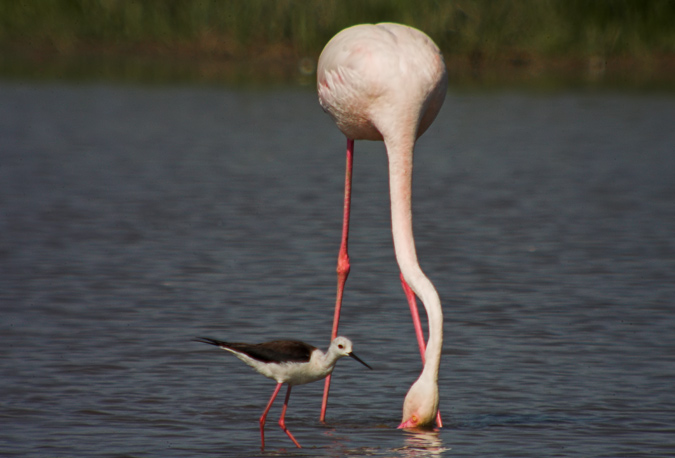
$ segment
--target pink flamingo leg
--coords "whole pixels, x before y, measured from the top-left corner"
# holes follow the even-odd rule
[[[259,420],[260,425],[261,437],[261,450],[264,451],[265,442],[264,435],[264,427],[266,420],[267,415],[273,403],[281,388],[282,383],[278,383],[264,411],[262,415]]]
[[[344,287],[350,270],[350,266],[348,252],[348,239],[350,215],[352,176],[353,162],[354,140],[347,139],[345,186],[343,218],[342,238],[341,245],[338,257],[337,270],[338,282],[333,327],[331,335],[331,341],[337,337],[338,328],[343,295]],[[328,395],[330,387],[331,375],[329,374],[326,378],[320,416],[320,421],[325,422]]]
[[[285,416],[288,404],[291,391],[291,385],[289,385],[288,388],[281,414],[279,421],[279,425],[281,428],[288,436],[294,443],[298,448],[302,448],[300,445],[291,433],[286,427],[285,422]]]
[[[402,273],[401,273],[400,277],[403,289],[409,304],[416,336],[423,364],[425,363],[425,355],[426,345],[424,337],[415,296],[414,293],[405,280]]]
[[[425,361],[425,353],[426,347],[417,305],[415,294],[405,280],[402,273],[401,273],[400,277],[403,289],[409,304],[411,312],[414,327],[420,351],[422,362],[424,365]],[[436,420],[438,427],[443,427],[440,412],[438,410]]]

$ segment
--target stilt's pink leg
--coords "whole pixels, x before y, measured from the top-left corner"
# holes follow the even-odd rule
[[[402,273],[401,273],[400,277],[403,289],[409,304],[411,312],[414,327],[420,351],[423,365],[425,362],[425,356],[426,344],[424,338],[415,295],[414,293],[405,280]],[[436,420],[438,427],[442,427],[442,423],[440,411],[438,411]]]
[[[337,337],[338,328],[344,288],[350,269],[348,250],[348,241],[350,214],[352,175],[354,144],[354,140],[348,138],[347,143],[345,185],[343,219],[342,238],[341,245],[338,257],[337,268],[338,283],[337,288],[336,301],[331,341]],[[331,378],[330,374],[326,378],[320,416],[320,421],[324,423],[327,407],[327,402]]]
[[[261,450],[264,451],[265,442],[264,435],[264,427],[266,420],[267,415],[272,405],[282,386],[282,383],[278,383],[276,387],[259,421],[260,425],[261,437]]]
[[[289,385],[285,399],[282,411],[279,421],[279,425],[284,432],[285,432],[298,448],[302,448],[300,445],[291,433],[285,426],[285,416],[286,412],[291,391],[291,385]]]

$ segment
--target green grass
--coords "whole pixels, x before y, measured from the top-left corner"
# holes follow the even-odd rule
[[[0,0],[0,45],[52,46],[60,51],[93,45],[126,46],[142,44],[189,45],[200,50],[222,50],[236,55],[243,54],[251,47],[279,45],[288,47],[300,54],[316,54],[334,33],[349,25],[365,22],[394,21],[417,26],[432,36],[447,54],[481,53],[489,57],[504,52],[525,52],[543,56],[562,55],[633,55],[675,52],[675,3],[671,0],[523,0],[518,1],[480,0],[435,1],[389,0],[118,0]]]
[[[0,0],[0,72],[53,59],[79,59],[86,68],[86,59],[110,58],[177,58],[184,61],[216,62],[271,61],[296,63],[302,56],[316,59],[326,42],[342,28],[358,23],[392,21],[419,27],[436,41],[448,59],[474,72],[477,67],[531,66],[535,63],[576,60],[578,68],[595,59],[637,62],[648,71],[675,72],[675,0],[362,0]],[[201,68],[202,74],[217,70]]]

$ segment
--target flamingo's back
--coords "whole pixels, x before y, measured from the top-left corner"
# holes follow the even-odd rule
[[[388,130],[414,129],[414,138],[420,137],[434,120],[444,100],[447,86],[447,77],[443,59],[438,48],[429,37],[419,30],[399,24],[384,23],[375,25],[363,24],[348,28],[340,32],[326,45],[319,59],[317,75],[319,100],[325,111],[329,113],[343,133],[350,139],[381,140],[388,135]]]

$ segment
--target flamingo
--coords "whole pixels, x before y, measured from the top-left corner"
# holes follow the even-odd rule
[[[391,23],[358,25],[342,30],[327,43],[319,59],[317,73],[317,87],[320,104],[347,138],[347,157],[342,237],[337,266],[338,284],[331,340],[337,335],[344,286],[350,269],[347,246],[349,226],[354,140],[383,140],[388,157],[393,242],[403,288],[410,307],[424,369],[406,394],[400,428],[412,428],[431,425],[435,419],[438,426],[443,427],[439,411],[438,377],[443,339],[443,317],[439,294],[419,266],[413,235],[411,201],[413,154],[416,139],[424,133],[436,117],[443,103],[447,89],[447,76],[444,61],[439,49],[427,35],[412,27]],[[423,302],[428,318],[429,340],[425,346],[416,300],[416,295]],[[330,383],[330,375],[325,383],[320,419],[324,422]]]

